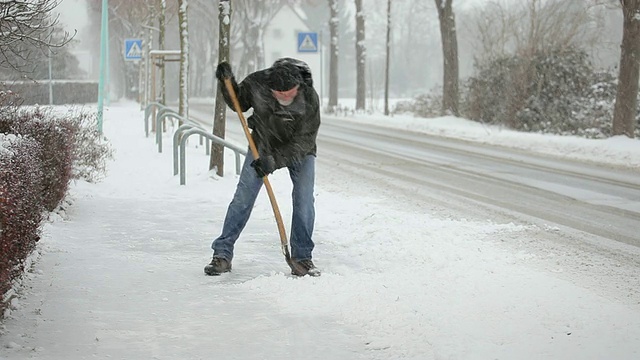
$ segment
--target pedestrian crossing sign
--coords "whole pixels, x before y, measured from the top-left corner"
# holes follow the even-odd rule
[[[305,53],[314,53],[318,52],[318,32],[298,32],[298,39],[297,44],[298,52]]]
[[[142,59],[142,53],[143,55],[142,46],[142,39],[125,39],[125,43],[124,50],[125,60],[138,60]]]

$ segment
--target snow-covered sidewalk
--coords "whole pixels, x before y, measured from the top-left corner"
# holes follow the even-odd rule
[[[510,251],[501,242],[529,237],[546,230],[522,225],[447,218],[431,213],[429,204],[409,206],[376,195],[376,189],[364,189],[357,179],[341,175],[327,176],[330,169],[318,161],[318,172],[325,181],[317,184],[316,262],[324,272],[320,278],[295,278],[288,276],[271,208],[263,191],[251,219],[236,247],[232,273],[210,278],[202,273],[211,256],[210,243],[217,235],[237,181],[232,153],[227,156],[225,178],[217,178],[206,171],[208,158],[193,136],[187,159],[187,186],[179,186],[178,178],[173,176],[169,135],[165,139],[165,152],[158,155],[153,139],[144,137],[142,116],[136,103],[115,104],[105,113],[105,133],[117,150],[106,180],[98,184],[77,183],[72,190],[71,203],[63,217],[53,217],[45,226],[38,257],[24,281],[21,297],[15,300],[0,332],[0,359],[283,359],[635,359],[640,358],[640,306],[563,278],[543,267],[534,254]],[[271,177],[286,224],[290,222],[290,188],[287,171],[279,171]]]

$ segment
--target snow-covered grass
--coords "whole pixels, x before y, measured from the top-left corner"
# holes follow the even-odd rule
[[[450,116],[434,118],[420,118],[407,115],[398,115],[391,117],[386,117],[378,115],[354,115],[345,120],[396,128],[436,135],[501,146],[520,149],[542,154],[591,162],[634,168],[640,168],[640,139],[631,139],[625,136],[617,136],[606,139],[589,139],[573,136],[558,136],[533,133],[516,132],[496,125],[487,125],[461,118]]]
[[[337,115],[343,120],[394,128],[459,139],[513,148],[560,157],[625,167],[640,168],[640,139],[631,139],[625,136],[617,136],[606,139],[597,140],[574,136],[557,136],[546,134],[517,132],[498,125],[485,124],[467,119],[451,116],[446,116],[434,118],[422,118],[409,115],[393,115],[389,117],[380,115],[383,109],[383,100],[377,99],[369,102],[368,106],[375,110],[373,114],[350,114],[346,116]],[[355,98],[345,98],[339,100],[339,107],[355,110]],[[389,99],[390,110],[400,101],[405,101],[411,99]]]
[[[358,178],[325,176],[333,169],[318,166],[319,177],[329,180],[317,184],[316,262],[324,272],[320,278],[291,278],[280,252],[278,235],[267,196],[262,192],[251,219],[236,247],[233,272],[219,277],[204,277],[202,269],[211,256],[210,243],[218,234],[236,183],[232,153],[228,154],[224,179],[207,172],[208,159],[195,137],[189,142],[187,185],[182,187],[172,173],[169,133],[165,138],[165,153],[158,154],[152,138],[145,138],[138,104],[114,104],[105,112],[105,132],[117,150],[106,180],[98,184],[78,183],[73,187],[67,212],[51,216],[38,249],[39,259],[31,268],[1,330],[0,359],[73,359],[96,358],[141,359],[271,359],[290,358],[323,359],[640,359],[640,307],[634,285],[638,283],[637,269],[624,264],[609,264],[612,294],[590,286],[589,272],[567,276],[563,258],[588,256],[578,251],[564,254],[553,248],[540,255],[522,246],[516,251],[504,243],[531,243],[556,230],[518,224],[444,216],[426,205],[407,208],[403,204],[380,198],[375,188],[363,188]],[[589,160],[636,167],[640,158],[639,141],[626,139],[590,140],[516,133],[455,118],[422,119],[358,115],[348,120],[379,124]],[[291,216],[289,174],[279,170],[271,178],[286,223]],[[605,267],[606,259],[585,258]]]

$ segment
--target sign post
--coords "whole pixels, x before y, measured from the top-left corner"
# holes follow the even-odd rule
[[[101,27],[100,54],[100,72],[99,76],[98,99],[97,124],[99,133],[102,134],[103,126],[103,114],[104,96],[107,60],[108,42],[108,30],[107,26],[108,18],[108,0],[102,0]]]

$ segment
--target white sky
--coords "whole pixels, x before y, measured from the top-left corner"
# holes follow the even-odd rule
[[[72,34],[74,30],[78,30],[80,34],[88,22],[88,16],[85,3],[85,0],[62,0],[53,12],[60,15],[60,22],[65,29]]]
[[[637,269],[576,249],[550,248],[534,253],[525,245],[556,229],[457,217],[426,205],[409,207],[382,195],[377,188],[363,188],[357,177],[324,176],[335,170],[319,165],[318,172],[327,181],[317,184],[316,264],[324,271],[320,278],[291,278],[280,251],[278,234],[267,197],[262,193],[247,227],[236,247],[233,272],[219,277],[204,277],[202,269],[211,258],[210,241],[217,235],[237,181],[232,154],[227,154],[227,175],[220,179],[206,172],[208,158],[194,137],[189,148],[187,186],[179,186],[178,178],[173,176],[169,134],[165,138],[165,152],[158,155],[153,139],[145,137],[139,104],[115,102],[105,113],[105,133],[117,150],[107,178],[100,184],[76,183],[64,214],[51,216],[19,294],[0,331],[0,359],[211,359],[629,359],[640,359],[640,308]],[[482,126],[462,119],[444,118],[430,120],[376,115],[354,119],[467,139],[640,168],[640,141],[620,138],[596,140],[519,133]],[[277,171],[271,178],[286,223],[290,218],[290,185],[286,171]],[[581,272],[569,265],[577,261],[597,265]]]

